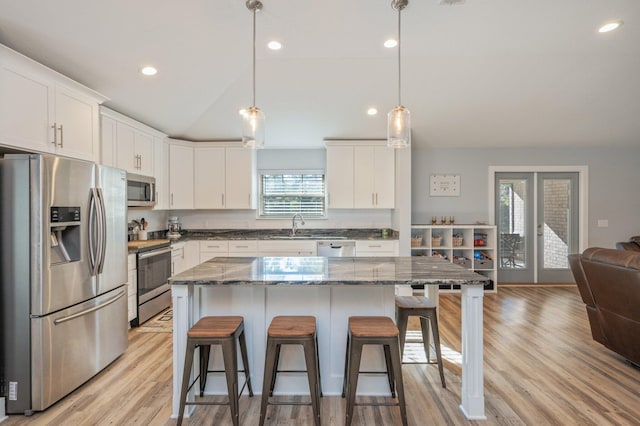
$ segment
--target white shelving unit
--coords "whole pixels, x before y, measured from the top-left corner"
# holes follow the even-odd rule
[[[491,280],[485,287],[485,292],[497,292],[497,248],[496,227],[491,225],[427,225],[413,224],[412,228],[411,249],[412,256],[439,256],[486,276]],[[452,285],[440,285],[440,291],[458,291],[460,286]]]

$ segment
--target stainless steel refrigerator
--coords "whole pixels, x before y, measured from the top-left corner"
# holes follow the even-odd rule
[[[16,155],[0,158],[0,344],[0,394],[5,396],[7,413],[26,413],[44,410],[88,380],[121,355],[127,347],[127,279],[126,172],[118,169],[102,167],[89,162],[47,155]]]

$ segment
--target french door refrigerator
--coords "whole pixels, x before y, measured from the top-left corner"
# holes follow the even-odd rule
[[[47,155],[13,154],[0,159],[0,338],[0,390],[6,401],[6,413],[30,413],[45,409],[91,378],[123,353],[127,346],[127,318],[126,171],[103,167],[88,162]]]

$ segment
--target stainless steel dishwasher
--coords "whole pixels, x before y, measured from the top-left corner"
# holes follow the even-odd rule
[[[338,240],[334,241],[329,240],[325,241],[317,241],[317,256],[326,257],[355,257],[355,241],[350,241]]]

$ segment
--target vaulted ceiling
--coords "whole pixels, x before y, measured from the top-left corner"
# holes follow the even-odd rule
[[[426,147],[609,146],[640,146],[640,0],[411,0],[402,14],[402,103],[412,112],[413,144]],[[177,138],[195,140],[240,138],[239,108],[251,105],[251,79],[252,17],[243,0],[120,0],[98,1],[74,0],[0,0],[0,42],[110,97],[106,105]],[[262,0],[264,7],[257,17],[257,104],[267,115],[266,147],[319,148],[324,137],[386,138],[386,112],[397,104],[397,51],[381,45],[397,33],[397,13],[390,6],[391,0]],[[596,31],[605,21],[624,20],[622,28],[602,35]],[[160,72],[153,78],[141,76],[140,67],[152,63]],[[284,45],[278,52],[267,49],[266,42],[276,39]],[[380,110],[376,117],[365,114],[370,105]]]

